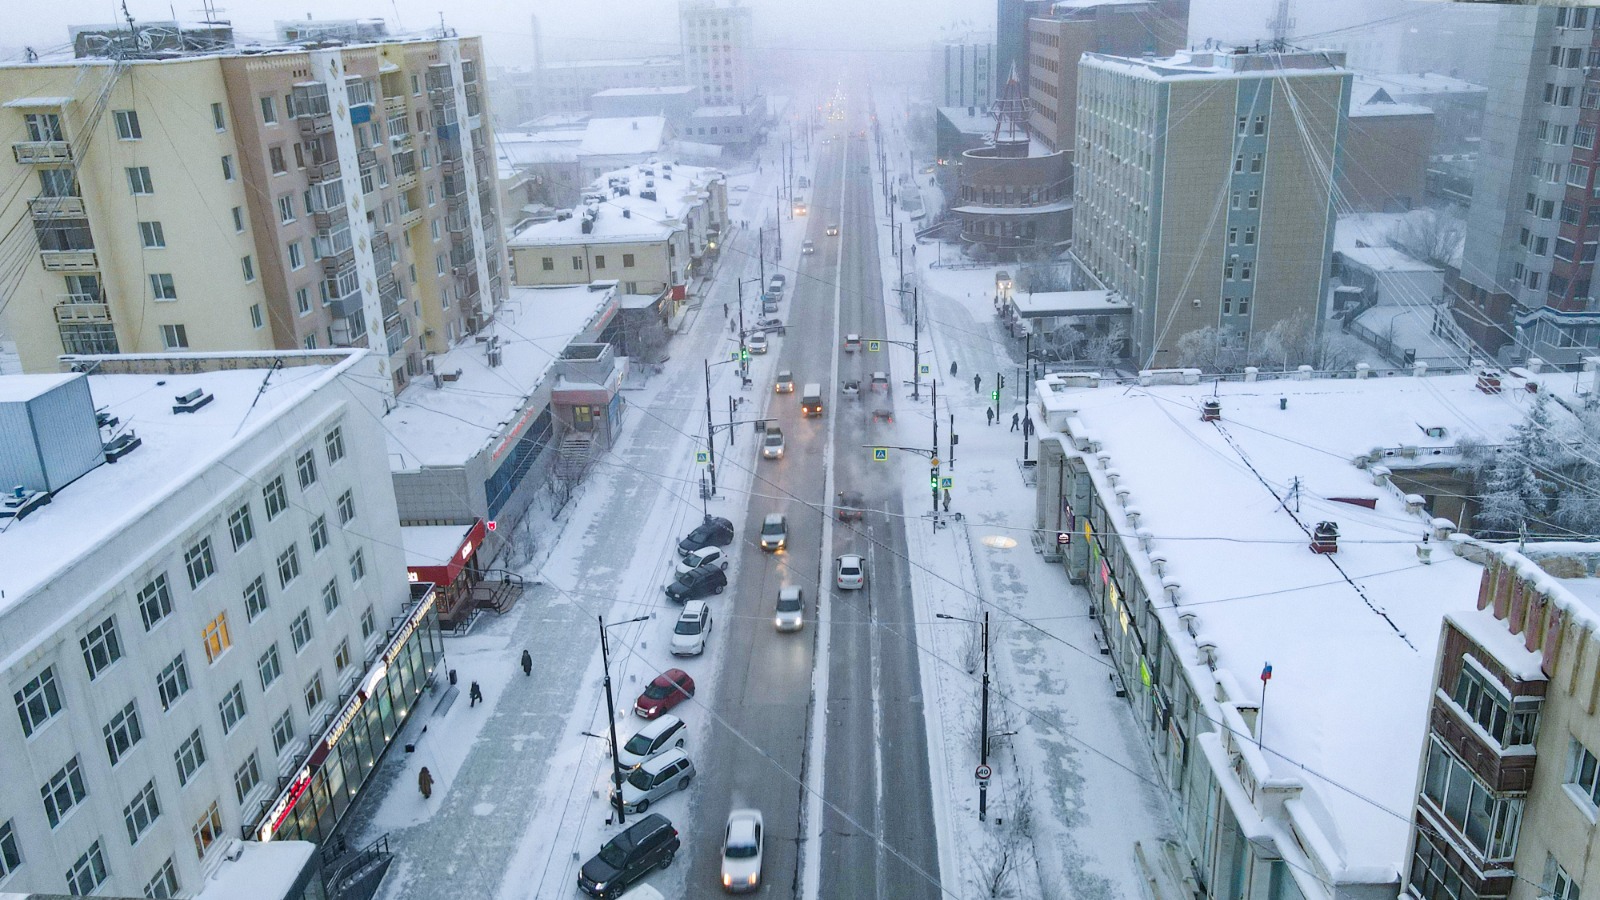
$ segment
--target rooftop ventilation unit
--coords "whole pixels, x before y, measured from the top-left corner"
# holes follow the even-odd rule
[[[0,485],[19,486],[28,491],[55,492],[105,462],[100,427],[86,376],[80,373],[19,375],[0,377]]]
[[[0,520],[15,519],[19,521],[37,509],[51,502],[52,496],[49,492],[32,490],[17,484],[0,502]]]
[[[214,395],[197,388],[185,394],[176,396],[172,409],[174,414],[181,414],[194,413],[214,400]]]

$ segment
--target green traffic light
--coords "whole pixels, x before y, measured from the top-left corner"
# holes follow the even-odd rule
[[[991,391],[991,400],[998,402],[999,398],[999,390]]]

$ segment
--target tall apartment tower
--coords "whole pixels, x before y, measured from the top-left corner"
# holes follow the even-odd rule
[[[1162,61],[1084,54],[1079,65],[1075,194],[1074,252],[1082,268],[1131,303],[1134,361],[1143,368],[1174,365],[1178,340],[1190,331],[1217,326],[1250,341],[1282,321],[1301,316],[1319,327],[1327,286],[1334,217],[1333,190],[1349,102],[1351,77],[1340,54],[1323,52],[1266,53],[1184,53]]]
[[[425,358],[487,323],[506,291],[493,144],[480,77],[484,53],[476,38],[439,37],[325,45],[215,46],[207,51],[149,54],[115,41],[85,46],[110,55],[44,60],[0,68],[0,118],[15,143],[0,177],[25,187],[4,201],[4,221],[28,223],[38,246],[7,255],[19,261],[0,283],[0,301],[27,371],[54,371],[60,354],[358,347],[379,350],[382,372],[397,390],[425,368]]]
[[[683,66],[690,83],[699,87],[701,103],[707,106],[739,106],[751,102],[759,93],[752,75],[751,56],[753,49],[753,13],[751,8],[736,4],[720,5],[713,0],[680,0],[679,7],[681,44],[683,51]]]
[[[996,52],[994,35],[986,33],[970,33],[949,37],[936,41],[933,48],[932,72],[935,84],[935,105],[950,107],[974,107],[986,111],[995,101],[997,87]]]
[[[1593,353],[1600,334],[1600,307],[1595,301],[1596,228],[1600,228],[1600,207],[1595,206],[1596,131],[1600,124],[1600,48],[1595,27],[1600,21],[1600,11],[1580,8],[1503,7],[1492,55],[1493,68],[1459,280],[1453,287],[1456,321],[1489,353],[1504,357],[1532,355],[1556,364],[1568,364]]]
[[[996,25],[995,44],[996,48],[995,73],[997,91],[1014,73],[1021,79],[1026,79],[1028,68],[1028,20],[1034,16],[1047,14],[1053,4],[1052,0],[996,0]]]

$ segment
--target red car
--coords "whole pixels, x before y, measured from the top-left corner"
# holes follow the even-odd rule
[[[666,671],[653,680],[646,688],[635,703],[634,714],[646,719],[653,719],[672,708],[684,700],[694,695],[695,687],[693,679],[683,670],[675,668]]]

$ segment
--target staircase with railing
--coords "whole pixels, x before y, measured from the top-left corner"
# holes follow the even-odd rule
[[[344,852],[342,844],[335,848],[324,848],[322,864],[324,894],[328,900],[368,900],[375,896],[393,860],[393,854],[390,850],[386,834],[360,850]],[[330,849],[338,851],[330,854]]]

